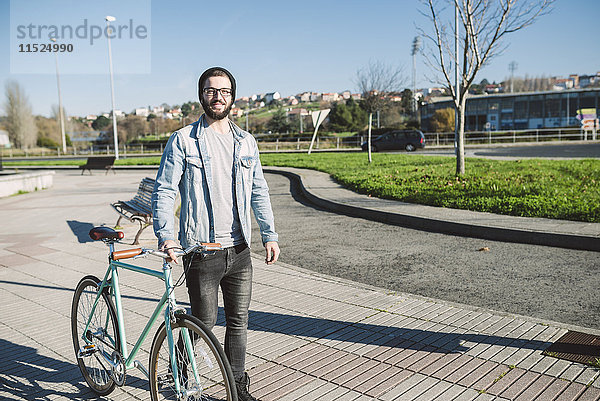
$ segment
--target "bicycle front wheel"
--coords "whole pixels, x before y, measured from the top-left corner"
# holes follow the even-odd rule
[[[214,335],[199,319],[187,314],[177,315],[177,322],[171,322],[171,331],[174,345],[177,375],[173,375],[166,328],[164,322],[156,334],[151,348],[150,363],[150,388],[152,400],[178,400],[175,383],[175,376],[179,384],[180,392],[187,400],[218,400],[237,401],[237,394],[232,371],[227,358],[220,344]]]
[[[92,309],[98,293],[100,279],[93,276],[86,276],[79,283],[75,291],[72,305],[71,318],[72,337],[78,365],[84,377],[90,388],[100,395],[106,395],[112,392],[116,384],[111,376],[111,367],[103,355],[114,355],[115,351],[120,352],[120,339],[117,327],[117,319],[114,305],[107,292],[103,292],[99,299],[95,309],[92,314]]]

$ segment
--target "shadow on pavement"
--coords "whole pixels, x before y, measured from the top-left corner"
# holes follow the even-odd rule
[[[63,398],[76,400],[100,399],[93,391],[87,387],[76,363],[57,359],[39,354],[36,349],[28,346],[16,344],[0,338],[0,347],[3,351],[3,357],[0,361],[0,392],[5,392],[25,400]],[[134,377],[126,386],[131,386],[147,390],[147,382]]]
[[[73,220],[66,220],[69,227],[80,243],[94,242],[89,236],[89,231],[95,226],[90,223],[86,223]]]
[[[294,315],[286,315],[268,312],[250,311],[249,328],[256,331],[262,331],[287,335],[298,336],[383,346],[392,348],[421,350],[427,346],[427,351],[437,353],[454,353],[467,351],[471,347],[463,346],[464,342],[514,347],[519,349],[544,350],[552,343],[535,340],[528,340],[484,334],[464,334],[385,326],[363,323],[356,323]]]
[[[391,348],[421,350],[425,348],[428,352],[439,353],[454,353],[467,351],[469,347],[464,345],[465,342],[477,344],[508,346],[518,349],[526,349],[543,351],[552,343],[536,340],[527,340],[515,338],[491,335],[470,333],[464,334],[386,326],[364,323],[356,323],[344,321],[250,310],[249,329],[259,331],[294,336],[306,337],[381,346]],[[4,280],[0,280],[0,284],[9,284],[51,289],[63,291],[74,291],[74,289],[63,287],[22,283]],[[131,296],[122,294],[123,299],[132,299],[154,303],[158,302],[158,298]],[[217,326],[225,326],[224,308],[219,307]],[[179,305],[187,307],[189,313],[189,302],[178,302]]]

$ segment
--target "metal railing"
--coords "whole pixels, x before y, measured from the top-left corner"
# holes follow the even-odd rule
[[[514,130],[496,131],[474,131],[465,133],[465,145],[482,144],[528,143],[535,142],[562,141],[583,141],[600,139],[595,132],[582,130],[578,128],[555,128],[551,129]],[[113,145],[94,144],[87,147],[69,147],[65,155],[60,148],[37,148],[26,150],[8,148],[1,150],[2,157],[8,158],[17,157],[85,156],[114,154]],[[264,137],[258,136],[257,140],[260,151],[277,152],[299,152],[308,151],[312,137],[306,135],[291,137]],[[323,135],[317,137],[313,149],[322,151],[349,150],[355,150],[360,149],[362,143],[366,140],[366,136],[354,136],[344,137]],[[119,152],[122,157],[141,155],[161,155],[165,144],[143,144],[125,144],[119,147]],[[454,145],[454,131],[444,133],[425,133],[426,147],[449,146]]]
[[[465,133],[465,144],[495,144],[518,143],[544,142],[553,141],[586,140],[596,140],[597,134],[591,131],[585,131],[579,128],[547,128],[545,129],[515,130],[495,131],[474,131]],[[454,131],[445,133],[425,133],[426,146],[436,146],[453,145],[455,137]]]

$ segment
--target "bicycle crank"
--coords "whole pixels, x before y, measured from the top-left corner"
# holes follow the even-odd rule
[[[111,377],[116,385],[120,387],[124,385],[126,376],[126,368],[124,359],[120,352],[114,350],[112,354],[111,373]]]

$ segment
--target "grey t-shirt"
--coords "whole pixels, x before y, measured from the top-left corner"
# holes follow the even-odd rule
[[[205,127],[206,143],[212,169],[212,196],[211,201],[214,213],[214,219],[215,241],[221,243],[222,247],[229,247],[243,243],[244,241],[241,230],[239,218],[235,200],[235,183],[233,175],[233,160],[234,144],[233,134],[231,130],[225,134],[219,133],[209,127]]]

